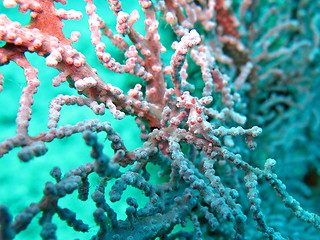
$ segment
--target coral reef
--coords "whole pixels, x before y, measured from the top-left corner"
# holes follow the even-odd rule
[[[320,1],[302,0],[256,0],[141,0],[137,1],[113,0],[104,1],[28,0],[2,0],[0,7],[0,133],[0,239],[65,239],[119,240],[150,239],[215,239],[219,240],[238,239],[315,239],[320,236],[320,209],[317,202],[320,196],[320,105],[319,101],[320,65]]]

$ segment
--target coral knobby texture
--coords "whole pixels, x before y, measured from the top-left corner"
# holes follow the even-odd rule
[[[2,0],[0,10],[0,160],[1,164],[0,203],[0,240],[40,238],[45,240],[64,239],[116,240],[231,239],[255,239],[286,240],[320,239],[320,210],[318,202],[320,195],[320,89],[320,1],[304,0],[113,0],[103,1],[83,0]],[[21,182],[9,187],[21,175],[31,178],[38,174],[50,175],[51,179],[33,181],[29,184]],[[40,162],[45,162],[52,170],[48,171],[41,167]],[[30,165],[35,167],[33,171],[28,171]],[[11,199],[22,201],[17,205]]]

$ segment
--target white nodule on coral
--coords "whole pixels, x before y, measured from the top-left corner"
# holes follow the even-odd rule
[[[3,5],[7,8],[12,8],[16,6],[16,4],[17,4],[15,0],[4,0]]]
[[[93,77],[85,77],[85,78],[77,80],[75,83],[75,88],[79,91],[83,91],[84,89],[96,86],[97,82]]]

